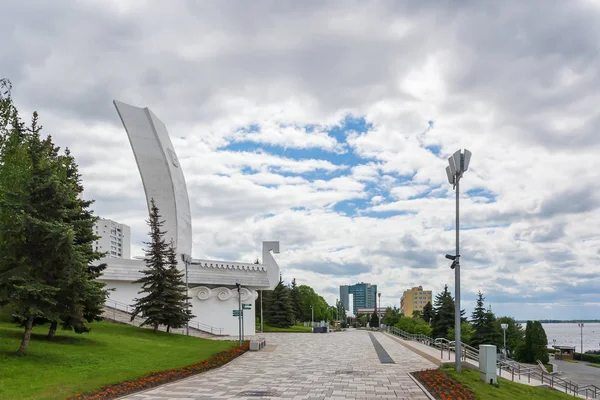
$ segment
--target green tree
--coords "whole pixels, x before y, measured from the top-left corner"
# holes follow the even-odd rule
[[[453,298],[448,290],[448,286],[445,284],[444,291],[436,296],[434,303],[434,315],[432,323],[432,332],[433,338],[447,337],[448,333],[448,330],[454,327],[455,305]]]
[[[513,358],[516,350],[525,340],[525,333],[523,329],[521,324],[517,323],[515,319],[510,317],[499,317],[496,322],[497,327],[501,332],[501,324],[507,324],[506,334],[506,338],[507,356]]]
[[[148,221],[150,242],[144,242],[148,247],[145,252],[145,258],[146,268],[140,271],[145,276],[132,283],[140,283],[143,289],[138,293],[145,296],[135,299],[134,309],[131,316],[131,322],[136,316],[141,314],[144,319],[141,325],[151,325],[154,332],[157,332],[159,325],[168,321],[168,316],[165,311],[166,303],[166,285],[165,278],[167,267],[167,254],[168,246],[164,239],[165,231],[162,230],[164,223],[153,198],[151,200],[151,207]]]
[[[178,269],[177,254],[172,239],[166,254],[168,267],[165,272],[165,278],[164,282],[165,286],[164,291],[165,300],[164,311],[166,319],[163,323],[167,327],[166,331],[169,332],[171,328],[180,328],[186,325],[194,316],[188,306],[188,301],[190,298],[186,296],[186,288],[184,280],[184,273]]]
[[[425,305],[423,309],[422,318],[429,324],[430,324],[433,318],[434,314],[433,306],[432,306],[431,302],[428,301],[426,305]]]
[[[395,326],[398,322],[399,321],[401,316],[400,311],[397,307],[388,307],[385,312],[382,318],[382,324],[383,324],[387,326]]]
[[[74,246],[74,233],[72,227],[63,221],[67,212],[65,205],[72,193],[68,190],[58,165],[53,160],[51,138],[41,139],[37,113],[34,113],[30,127],[26,128],[19,118],[17,110],[7,96],[2,102],[0,114],[5,119],[0,124],[0,227],[0,301],[10,303],[15,315],[24,327],[24,334],[18,353],[23,354],[28,346],[35,318],[54,320],[60,317],[57,308],[57,296],[60,290],[52,285],[60,278],[76,270],[76,265],[82,261]]]
[[[467,321],[465,321],[461,323],[461,342],[466,343],[470,343],[473,336],[475,332],[473,326]],[[447,338],[452,341],[455,340],[455,331],[454,327],[448,330],[448,334]]]
[[[546,350],[548,345],[546,333],[541,324],[540,321],[527,321],[525,332],[525,341],[518,346],[514,356],[518,361],[530,363],[535,363],[538,359],[544,363],[549,363],[549,357]]]
[[[432,328],[420,317],[413,317],[411,318],[403,316],[399,318],[399,321],[395,325],[395,327],[404,331],[411,334],[419,334],[427,336],[431,336],[432,332]]]
[[[296,279],[294,278],[292,279],[290,295],[293,309],[294,313],[294,317],[295,321],[299,321],[302,319],[302,315],[300,305],[300,295],[298,287],[296,283]]]
[[[278,284],[272,292],[270,297],[269,308],[266,309],[265,318],[267,323],[272,326],[286,328],[294,325],[294,313],[290,296],[290,289],[284,284],[281,278]]]
[[[486,333],[483,331],[486,330],[485,324],[486,322],[486,314],[487,312],[484,305],[484,301],[485,299],[482,292],[479,290],[475,308],[471,316],[471,323],[474,329],[474,333],[471,339],[469,344],[477,348],[480,344],[492,344],[490,343],[486,343]]]
[[[58,149],[52,149],[52,144],[47,142],[55,156],[55,161],[60,168],[64,168],[65,172],[64,180],[70,195],[65,206],[67,212],[63,220],[74,229],[74,243],[78,256],[74,264],[68,271],[64,271],[55,282],[55,286],[60,289],[57,295],[57,308],[60,314],[59,320],[51,321],[48,335],[48,339],[53,339],[59,321],[63,329],[72,329],[78,333],[89,332],[89,326],[85,323],[100,319],[108,292],[105,288],[105,284],[97,280],[106,266],[105,264],[94,265],[104,254],[93,250],[93,242],[99,238],[92,230],[97,219],[89,208],[94,201],[82,199],[83,187],[77,165],[69,150],[65,149],[64,155],[58,155]]]
[[[369,323],[369,325],[372,329],[373,328],[379,327],[379,318],[377,313],[375,312],[374,311],[371,315]]]

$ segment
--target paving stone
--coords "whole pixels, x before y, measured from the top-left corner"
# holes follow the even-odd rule
[[[263,334],[268,343],[275,345],[272,351],[249,352],[223,367],[176,382],[154,388],[150,391],[123,397],[128,400],[209,399],[262,399],[361,399],[396,398],[424,400],[428,398],[406,373],[436,367],[431,362],[409,350],[382,333],[373,333],[377,340],[393,360],[393,364],[381,364],[367,331],[348,330],[350,331],[323,334],[291,333],[275,333]],[[273,392],[277,395],[273,397],[264,396],[256,397],[241,393],[249,391],[257,392]]]

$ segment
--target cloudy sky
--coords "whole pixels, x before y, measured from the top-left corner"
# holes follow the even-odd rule
[[[261,240],[280,240],[282,252],[278,257],[285,280],[311,285],[331,303],[339,296],[338,285],[364,281],[378,284],[384,305],[398,305],[402,290],[419,284],[438,293],[446,283],[453,289],[454,275],[443,255],[454,251],[454,193],[445,176],[448,155],[463,147],[474,153],[461,187],[463,305],[470,313],[477,290],[483,290],[496,313],[523,318],[600,318],[600,156],[600,90],[600,4],[596,1],[286,1],[29,1],[2,1],[0,76],[12,79],[14,99],[23,112],[39,111],[46,132],[60,145],[70,147],[81,167],[87,198],[94,198],[97,214],[132,226],[132,254],[141,255],[146,233],[146,207],[141,181],[127,138],[111,99],[151,108],[167,125],[186,175],[194,224],[194,256],[252,262],[260,255]]]

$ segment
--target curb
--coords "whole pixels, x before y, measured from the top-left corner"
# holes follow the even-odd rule
[[[412,374],[413,373],[407,373],[407,374],[417,385],[425,394],[430,400],[437,400],[430,393]]]

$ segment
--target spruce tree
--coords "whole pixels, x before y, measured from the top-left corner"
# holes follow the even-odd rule
[[[432,334],[433,338],[447,337],[449,329],[454,327],[455,323],[454,321],[455,309],[454,301],[449,293],[447,284],[446,286],[445,284],[444,291],[436,295],[434,303],[434,316],[432,326]]]
[[[425,305],[423,309],[423,313],[422,317],[424,321],[430,324],[433,318],[434,313],[432,304],[428,301],[426,305]]]
[[[297,284],[296,283],[296,278],[292,279],[290,294],[292,306],[294,311],[294,318],[296,322],[301,320],[302,316],[302,314],[300,304],[300,295]]]
[[[378,313],[373,312],[371,315],[369,323],[369,325],[372,329],[373,328],[379,327],[379,318],[377,314]]]
[[[186,296],[186,288],[184,280],[184,273],[177,268],[178,264],[174,244],[172,240],[167,251],[167,262],[168,266],[165,275],[165,305],[164,312],[167,318],[163,323],[167,328],[167,333],[172,328],[180,328],[186,325],[188,321],[195,317],[191,313],[187,302],[190,298]]]
[[[141,315],[144,320],[140,326],[151,325],[154,332],[157,332],[159,325],[169,320],[165,312],[166,302],[166,286],[165,277],[168,266],[167,261],[167,254],[168,246],[164,238],[166,232],[162,230],[164,222],[152,197],[149,218],[147,222],[150,229],[149,234],[150,238],[150,242],[144,242],[148,247],[145,252],[145,258],[146,268],[140,272],[145,275],[134,283],[138,283],[142,285],[142,290],[138,293],[146,296],[134,299],[134,310],[131,316],[131,321],[133,321],[137,315]]]
[[[474,310],[471,317],[471,323],[474,329],[474,333],[471,339],[470,345],[477,348],[481,344],[492,344],[490,343],[486,343],[486,314],[487,312],[484,306],[484,301],[485,299],[481,291],[478,291],[478,296]]]
[[[74,246],[74,233],[72,227],[63,221],[68,212],[65,206],[71,194],[64,185],[64,178],[54,159],[56,149],[49,145],[51,139],[41,140],[37,114],[34,112],[30,128],[25,128],[13,106],[11,112],[7,114],[10,121],[2,121],[2,150],[0,156],[0,222],[2,226],[0,233],[0,297],[9,301],[16,317],[24,327],[24,335],[18,353],[22,354],[26,351],[35,319],[55,320],[59,317],[58,300],[59,289],[54,286],[56,282],[74,271],[79,261],[79,256]]]
[[[268,324],[272,326],[286,328],[292,326],[294,323],[294,313],[290,296],[290,289],[285,285],[280,277],[279,283],[271,293],[270,296],[268,308],[266,308],[265,318]]]

